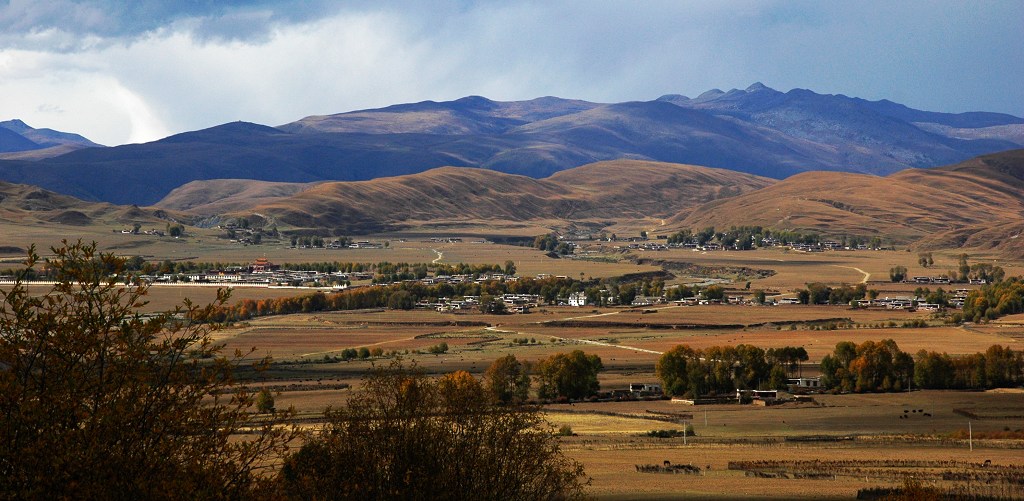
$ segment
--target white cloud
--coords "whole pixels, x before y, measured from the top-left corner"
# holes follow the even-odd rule
[[[743,87],[758,80],[782,90],[798,87],[875,99],[887,98],[913,106],[938,111],[988,110],[1024,114],[1024,97],[1018,83],[1024,75],[1018,52],[1024,45],[1024,31],[1014,24],[1024,13],[1023,4],[991,2],[968,8],[956,2],[864,3],[774,2],[768,1],[623,3],[619,2],[447,2],[386,7],[373,3],[244,1],[227,8],[212,2],[204,13],[153,1],[140,1],[126,14],[96,2],[11,0],[0,13],[0,108],[5,118],[21,118],[33,126],[78,132],[106,145],[156,139],[169,134],[243,119],[275,126],[312,114],[325,114],[427,99],[444,100],[475,94],[506,101],[549,95],[606,102],[651,99],[666,93],[698,94],[713,87]]]

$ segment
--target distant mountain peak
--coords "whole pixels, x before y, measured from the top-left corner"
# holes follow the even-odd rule
[[[747,93],[766,90],[769,91],[776,91],[760,82],[755,82],[745,89]]]
[[[683,102],[688,101],[691,99],[685,95],[679,94],[666,94],[656,99],[656,101],[679,102]]]
[[[26,123],[19,119],[12,119],[4,122],[0,122],[0,127],[2,127],[15,132],[22,133],[33,128],[29,126]]]
[[[704,92],[694,99],[696,101],[705,101],[712,100],[725,95],[725,92],[719,89],[715,88]]]
[[[0,122],[0,128],[17,135],[26,141],[11,141],[10,137],[5,142],[2,151],[11,153],[16,152],[45,151],[39,159],[62,154],[75,149],[101,146],[80,135],[71,133],[62,132],[46,128],[38,129],[29,126],[19,118]]]

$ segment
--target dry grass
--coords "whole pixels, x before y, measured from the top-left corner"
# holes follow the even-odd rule
[[[564,446],[572,456],[583,462],[594,481],[591,492],[603,498],[678,497],[734,499],[740,497],[815,498],[835,496],[850,498],[858,488],[892,484],[875,479],[840,477],[832,480],[754,479],[743,476],[743,472],[726,470],[729,461],[770,459],[777,460],[950,460],[982,462],[989,458],[994,464],[1020,464],[1020,450],[1003,448],[1002,442],[976,440],[974,453],[962,440],[935,440],[966,429],[966,419],[952,411],[956,408],[1024,412],[1024,405],[1018,396],[993,392],[979,393],[927,391],[900,394],[816,396],[817,404],[790,404],[768,408],[745,405],[689,407],[665,402],[634,402],[603,404],[575,404],[570,414],[562,405],[546,415],[555,427],[567,424],[579,435],[565,440]],[[652,429],[682,429],[682,425],[641,419],[648,413],[691,413],[696,435],[683,444],[683,438],[659,439],[638,436]],[[634,464],[661,464],[664,460],[712,468],[701,476],[636,473]],[[862,435],[869,435],[853,441],[827,442],[783,442],[780,437],[818,435]],[[975,433],[1000,430],[1007,426],[1020,426],[1019,420],[1000,418],[973,422]],[[910,411],[910,418],[898,419],[904,410],[923,410],[932,416]],[[608,416],[586,412],[617,413]],[[620,417],[632,413],[636,418]]]

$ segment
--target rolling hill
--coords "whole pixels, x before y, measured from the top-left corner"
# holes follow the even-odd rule
[[[561,172],[549,178],[537,179],[482,169],[446,167],[417,174],[357,182],[330,182],[311,185],[289,185],[235,181],[193,182],[171,193],[156,206],[167,209],[188,209],[191,214],[211,216],[211,210],[230,209],[233,215],[258,214],[272,219],[280,225],[324,231],[328,229],[348,234],[397,230],[421,224],[460,223],[474,222],[481,226],[499,226],[507,222],[543,221],[551,227],[584,224],[602,227],[624,220],[661,219],[685,207],[692,207],[720,197],[737,195],[769,185],[772,180],[726,170],[662,163],[622,160],[592,164]]]
[[[159,223],[158,227],[163,227],[166,222],[186,219],[186,217],[176,213],[154,208],[142,208],[135,206],[120,206],[107,203],[88,202],[70,196],[58,194],[33,186],[0,182],[0,225],[31,226],[56,224],[64,226],[79,227],[100,223],[130,226],[135,223],[146,224]]]
[[[448,102],[423,102],[339,114],[308,117],[276,128],[241,122],[180,134],[149,143],[108,148],[88,148],[45,159],[0,161],[0,179],[39,186],[85,199],[143,205],[154,204],[176,188],[195,180],[250,179],[274,182],[358,181],[417,173],[443,166],[469,166],[538,178],[594,162],[629,159],[703,165],[781,179],[801,172],[821,170],[887,174],[903,169],[953,164],[981,154],[1024,147],[1024,119],[993,113],[946,114],[915,110],[887,101],[874,102],[798,89],[783,93],[756,83],[746,90],[710,91],[692,99],[672,94],[653,101],[604,104],[550,97],[518,102],[498,102],[475,96]]]
[[[951,248],[962,247],[1003,249],[1024,256],[1024,246],[1017,245],[1017,237],[1024,228],[1024,149],[976,157],[958,164],[931,169],[909,169],[884,177],[871,175],[836,172],[812,172],[799,174],[760,190],[709,203],[671,218],[669,226],[696,228],[711,226],[721,228],[736,225],[758,225],[772,228],[814,231],[830,235],[878,236],[900,243],[912,243],[921,248]]]

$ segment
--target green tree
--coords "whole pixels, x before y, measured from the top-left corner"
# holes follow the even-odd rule
[[[762,290],[757,290],[754,294],[754,302],[757,304],[765,304],[766,300],[766,293]]]
[[[485,388],[495,401],[505,404],[524,402],[528,397],[531,382],[528,367],[523,363],[517,360],[514,355],[510,354],[495,360],[489,367],[484,374]]]
[[[415,297],[409,291],[403,290],[398,290],[391,294],[388,299],[388,308],[393,309],[410,310],[414,308],[415,304]]]
[[[538,381],[538,397],[545,398],[565,397],[572,399],[581,399],[595,394],[600,388],[597,375],[603,367],[600,357],[592,354],[588,355],[580,350],[575,350],[568,354],[562,353],[556,354],[537,363],[535,367]]]
[[[200,307],[187,302],[169,313],[143,315],[147,286],[127,288],[114,282],[109,272],[123,273],[123,259],[97,252],[95,244],[64,243],[45,264],[58,282],[47,294],[29,293],[21,282],[2,292],[0,317],[0,493],[13,499],[101,499],[113,496],[128,499],[177,499],[185,493],[194,498],[249,498],[265,486],[265,477],[256,470],[258,464],[273,463],[276,455],[283,453],[295,430],[280,425],[290,412],[279,413],[276,418],[256,417],[254,395],[235,383],[235,369],[244,362],[243,354],[225,358],[211,338],[209,318],[228,297],[219,292],[217,304]],[[33,267],[39,259],[30,251],[27,267]]]
[[[773,365],[771,368],[767,385],[771,389],[784,390],[788,388],[788,377],[786,369],[779,365]]]
[[[499,298],[497,298],[489,294],[482,294],[480,298],[479,308],[481,313],[490,314],[502,314],[506,313],[506,307],[503,301]]]
[[[968,263],[969,256],[965,253],[963,253],[958,256],[958,261],[959,281],[965,282],[969,279],[969,275],[971,271],[971,267]]]
[[[928,268],[934,264],[934,263],[931,251],[926,253],[919,253],[918,258],[918,264],[924,268]]]
[[[699,363],[699,353],[687,345],[677,345],[663,354],[659,359],[656,366],[656,375],[662,382],[664,392],[670,396],[682,396],[689,392],[688,366],[695,363]]]
[[[725,290],[723,286],[717,285],[712,285],[704,289],[703,294],[705,299],[712,300],[721,300],[725,298]]]
[[[908,271],[906,267],[901,265],[897,265],[897,266],[890,268],[890,272],[889,274],[891,282],[902,282],[907,276]]]
[[[498,405],[479,382],[466,372],[451,373],[434,382],[421,371],[395,362],[390,367],[374,369],[364,380],[360,390],[348,399],[342,408],[327,411],[327,425],[310,436],[304,445],[286,460],[280,476],[283,497],[295,499],[466,499],[580,499],[586,484],[582,465],[562,454],[558,439],[534,407]]]
[[[263,413],[273,413],[275,410],[275,399],[272,393],[267,388],[263,388],[258,393],[256,399],[256,407],[258,412]]]

